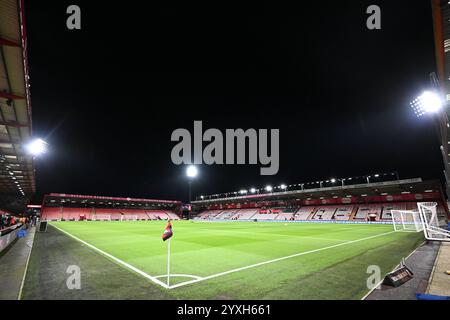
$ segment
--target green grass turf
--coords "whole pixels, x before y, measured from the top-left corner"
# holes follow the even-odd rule
[[[383,273],[390,271],[399,261],[417,247],[423,239],[421,233],[404,233],[396,232],[377,237],[252,268],[170,290],[165,289],[138,275],[147,286],[152,287],[153,292],[144,296],[134,295],[129,298],[162,299],[359,299],[366,293],[367,267],[371,265],[379,265]],[[265,261],[377,235],[392,231],[391,225],[370,225],[303,223],[231,222],[207,222],[175,221],[172,241],[171,273],[195,275],[203,277]],[[164,221],[134,222],[51,222],[56,226],[110,254],[153,276],[166,275],[167,245],[160,238],[165,225]],[[89,252],[90,256],[96,256],[99,264],[112,262],[98,253]],[[191,280],[187,278],[171,278],[171,284]],[[38,280],[30,277],[30,288],[35,288]],[[38,269],[40,264],[33,263],[34,255],[29,264]],[[81,243],[75,242],[72,247],[83,247]],[[83,260],[84,253],[79,252],[78,260]],[[81,270],[86,273],[98,272],[98,270]],[[96,286],[108,286],[96,280]],[[105,292],[106,299],[111,297]],[[27,298],[34,298],[32,293]]]

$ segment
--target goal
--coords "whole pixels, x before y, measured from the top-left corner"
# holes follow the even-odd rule
[[[417,204],[418,206],[421,222],[422,220],[424,234],[426,239],[430,240],[445,241],[450,241],[450,231],[440,226],[446,224],[445,217],[442,222],[442,224],[439,220],[437,209],[437,202],[421,202]]]
[[[122,214],[121,217],[121,221],[134,221],[138,220],[138,216],[136,215],[132,215]]]
[[[391,216],[395,232],[396,231],[419,232],[423,230],[423,225],[421,221],[419,212],[411,210],[391,210]]]
[[[96,214],[95,216],[94,214],[92,220],[97,221],[111,221],[111,215],[105,214]]]

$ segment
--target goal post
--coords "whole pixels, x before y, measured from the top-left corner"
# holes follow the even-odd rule
[[[98,221],[111,221],[111,215],[105,214],[95,214],[97,215],[93,215],[93,219],[91,220]]]
[[[419,210],[421,221],[422,221],[424,234],[426,239],[430,240],[443,241],[450,241],[450,231],[441,227],[437,210],[437,202],[419,202],[417,205]]]
[[[418,232],[423,231],[423,225],[420,219],[419,212],[411,210],[391,210],[391,215],[393,226],[395,231]]]
[[[121,221],[136,221],[138,220],[138,216],[136,215],[132,215],[122,214],[121,217]]]

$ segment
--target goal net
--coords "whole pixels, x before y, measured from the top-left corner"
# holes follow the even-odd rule
[[[138,216],[136,215],[130,215],[125,214],[121,215],[121,221],[134,221],[138,220]]]
[[[94,215],[92,220],[99,221],[110,221],[111,219],[111,215],[105,214],[98,214]]]
[[[419,232],[423,230],[423,226],[421,222],[419,212],[410,210],[391,210],[391,216],[395,232],[396,231],[400,231]]]
[[[421,220],[423,225],[425,238],[429,240],[450,241],[450,231],[442,227],[439,218],[437,210],[437,202],[422,202],[417,204],[419,211]],[[442,224],[446,224],[444,220]]]

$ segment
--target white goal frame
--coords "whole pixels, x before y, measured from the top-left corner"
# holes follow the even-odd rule
[[[450,242],[450,231],[441,227],[439,222],[439,218],[437,212],[437,202],[418,202],[417,205],[419,210],[420,216],[423,226],[424,235],[427,240],[442,241]]]
[[[98,221],[111,221],[111,215],[107,214],[96,214],[92,217],[93,219],[91,220]]]
[[[123,214],[122,216],[121,214],[121,219],[119,220],[124,221],[137,221],[138,219],[138,215],[131,215]]]
[[[391,216],[394,229],[396,231],[415,232],[419,232],[423,231],[423,225],[420,216],[419,212],[411,210],[391,210]]]

